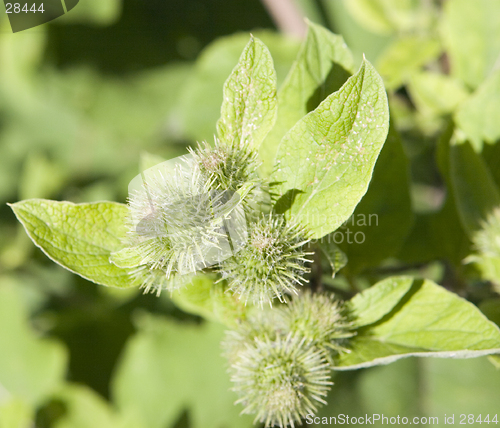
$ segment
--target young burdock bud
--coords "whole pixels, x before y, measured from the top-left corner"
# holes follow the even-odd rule
[[[206,178],[211,180],[216,188],[227,190],[237,191],[245,183],[258,181],[257,169],[258,165],[257,159],[257,153],[247,146],[233,145],[222,143],[216,138],[214,148],[205,142],[201,144],[195,149],[190,151],[201,172]]]
[[[240,193],[242,206],[250,220],[260,211],[269,211],[270,197],[257,173],[257,169],[259,165],[257,152],[247,145],[233,144],[224,143],[217,139],[213,147],[206,143],[199,144],[197,148],[190,151],[201,172],[216,191],[225,190]]]
[[[316,412],[316,404],[325,404],[324,398],[331,384],[330,365],[327,360],[324,351],[313,346],[304,338],[289,334],[285,336],[278,335],[274,340],[256,338],[253,342],[246,345],[230,368],[234,389],[241,398],[236,402],[244,405],[243,413],[256,414],[256,421],[264,422],[266,427],[278,426],[282,428],[289,426],[293,427],[309,414]]]
[[[278,298],[282,302],[286,301],[285,296],[288,294],[297,293],[297,287],[308,281],[303,276],[311,270],[304,264],[312,262],[306,257],[311,254],[304,250],[304,245],[309,241],[303,228],[297,225],[287,224],[281,216],[262,216],[249,226],[248,242],[232,257],[222,263],[220,269],[223,278],[227,280],[229,290],[238,295],[240,299],[246,303],[250,302],[261,307],[266,303],[271,305],[274,298]]]
[[[212,181],[207,180],[191,156],[184,156],[164,163],[145,171],[131,182],[129,194],[130,220],[129,241],[127,247],[111,256],[111,261],[121,267],[134,268],[133,274],[146,290],[160,290],[165,287],[172,290],[182,285],[187,281],[180,277],[193,274],[200,270],[220,262],[234,253],[246,240],[246,221],[243,211],[239,205],[240,198],[237,193],[221,189],[215,189]]]
[[[292,333],[300,336],[322,348],[329,351],[340,352],[346,350],[342,345],[346,338],[353,337],[352,325],[348,320],[344,309],[341,302],[335,300],[333,296],[321,293],[316,293],[306,290],[298,296],[294,298],[290,304],[285,306],[281,307],[279,311],[283,318],[283,322]]]
[[[268,339],[273,340],[279,335],[286,336],[289,331],[284,323],[284,319],[281,315],[278,310],[272,310],[268,307],[263,310],[259,308],[253,308],[248,311],[245,319],[241,321],[236,329],[227,331],[224,339],[221,345],[224,350],[224,355],[232,365],[238,357],[240,352],[246,349],[249,343],[253,343],[255,339],[262,340]]]

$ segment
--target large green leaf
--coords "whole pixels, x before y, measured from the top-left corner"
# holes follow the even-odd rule
[[[292,128],[281,141],[276,158],[276,170],[272,176],[272,180],[277,183],[276,190],[281,199],[278,203],[295,220],[308,227],[316,239],[335,230],[350,217],[356,206],[367,190],[377,158],[387,135],[389,118],[387,99],[382,80],[370,63],[365,60],[357,74],[349,79],[339,91],[331,95],[315,110],[307,115]]]
[[[378,321],[392,310],[408,292],[413,284],[413,280],[411,277],[403,278],[389,278],[380,282],[376,285],[355,296],[349,301],[348,306],[353,317],[353,323],[357,328],[373,324]]]
[[[128,214],[128,209],[126,205],[110,202],[100,202],[89,204],[77,204],[39,199],[31,199],[10,205],[18,219],[22,223],[33,242],[52,260],[69,270],[93,282],[108,286],[124,287],[137,286],[131,278],[127,269],[120,268],[109,261],[110,254],[122,248],[122,243],[126,235],[125,221]]]
[[[17,284],[13,279],[3,277],[0,282],[0,403],[4,395],[11,396],[33,406],[39,405],[62,383],[66,371],[67,355],[65,348],[59,343],[52,340],[42,339],[31,329],[27,321],[27,315],[18,295]]]
[[[469,142],[452,144],[450,148],[450,174],[458,212],[464,228],[471,236],[482,227],[482,223],[495,208],[500,206],[500,195],[495,183],[486,165],[481,156],[472,147]]]
[[[349,344],[350,352],[340,355],[335,368],[339,370],[349,370],[389,363],[404,357],[413,356],[429,356],[455,358],[471,358],[500,352],[500,329],[486,318],[474,305],[428,280],[413,280],[410,289],[393,309],[376,322],[358,330],[357,336],[352,339]],[[362,296],[354,298],[351,302],[354,311],[361,313],[368,310],[368,317],[371,309],[366,309],[366,299]],[[387,288],[387,280],[377,284],[364,293],[377,294],[380,287]],[[397,277],[389,280],[401,283],[402,288],[408,285],[409,277]],[[394,285],[389,288],[390,303],[385,309],[394,303],[394,289],[400,288]],[[376,318],[384,311],[377,311]],[[362,306],[357,309],[358,302]],[[379,301],[381,296],[376,296]],[[380,307],[380,303],[374,307]]]
[[[461,79],[468,85],[475,88],[487,77],[498,62],[500,47],[500,0],[476,0],[472,2],[468,0],[450,0],[445,3],[441,29],[442,37],[450,60],[452,74]]]
[[[473,95],[460,106],[456,113],[455,118],[457,125],[466,135],[469,140],[474,144],[475,148],[480,148],[483,142],[493,143],[500,139],[500,123],[498,120],[500,113],[500,72],[498,69],[485,81],[481,84]]]
[[[200,325],[180,324],[163,318],[143,315],[139,320],[139,331],[127,344],[113,384],[113,395],[120,411],[142,419],[148,428],[161,428],[171,426],[180,416],[185,409],[189,411],[190,427],[195,428],[252,427],[252,418],[238,415],[241,409],[233,404],[237,397],[230,390],[229,376],[226,372],[224,360],[221,356],[220,341],[223,336],[223,329],[215,323],[207,323]]]
[[[278,117],[275,125],[260,148],[260,155],[265,173],[271,174],[278,146],[284,135],[305,115],[316,108],[323,99],[340,88],[354,71],[352,55],[341,36],[334,34],[322,27],[308,21],[308,32],[295,61],[278,93]]]
[[[263,42],[253,36],[242,53],[238,63],[224,85],[223,94],[223,101],[221,109],[221,116],[217,124],[217,133],[220,140],[226,143],[233,144],[249,145],[257,149],[274,124],[276,119],[277,110],[276,89],[276,74],[270,52]]]

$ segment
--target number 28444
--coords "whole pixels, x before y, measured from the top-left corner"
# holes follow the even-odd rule
[[[44,13],[44,8],[42,2],[37,8],[37,5],[33,3],[30,8],[27,2],[23,5],[19,3],[6,3],[6,13],[30,13],[28,12],[35,13]]]

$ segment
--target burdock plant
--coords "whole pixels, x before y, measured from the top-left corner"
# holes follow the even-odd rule
[[[304,275],[311,270],[305,265],[312,262],[307,258],[311,253],[307,251],[306,245],[309,241],[306,237],[307,233],[303,228],[295,224],[287,224],[281,216],[271,213],[267,215],[263,215],[251,224],[246,245],[232,257],[225,261],[221,266],[220,271],[223,279],[227,281],[228,289],[246,303],[249,302],[261,306],[265,304],[272,304],[274,297],[282,302],[286,302],[286,296],[296,294],[298,288],[308,281]]]
[[[368,188],[377,159],[387,136],[389,125],[388,103],[383,81],[365,58],[355,74],[352,56],[341,38],[314,24],[309,24],[309,32],[278,94],[271,53],[259,39],[252,37],[224,86],[222,107],[214,145],[202,142],[187,155],[146,170],[131,182],[128,205],[109,202],[76,205],[68,202],[27,199],[11,206],[34,242],[53,260],[87,279],[106,286],[142,288],[159,293],[163,288],[182,309],[222,323],[230,329],[223,343],[234,390],[243,412],[252,414],[267,426],[295,426],[325,403],[332,383],[331,370],[352,369],[387,363],[407,355],[471,356],[484,355],[500,350],[500,332],[472,305],[431,282],[405,277],[387,278],[343,304],[327,288],[332,276],[345,264],[345,254],[328,238],[348,220]],[[498,235],[498,214],[494,213],[474,240],[479,250],[497,255],[498,239],[490,236],[490,230]],[[380,183],[385,198],[388,180],[385,174],[399,148],[397,137],[391,136]],[[386,226],[387,235],[373,234],[369,256],[377,258],[378,249],[396,226],[390,214]],[[366,205],[380,207],[371,197]]]

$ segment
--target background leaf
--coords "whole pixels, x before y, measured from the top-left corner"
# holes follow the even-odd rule
[[[426,24],[425,15],[428,12],[422,2],[411,0],[344,0],[345,5],[351,13],[363,26],[376,33],[384,34],[399,31],[410,31]]]
[[[450,174],[458,212],[464,228],[471,235],[481,228],[481,222],[484,221],[493,209],[500,206],[500,194],[485,164],[480,155],[475,152],[469,142],[451,144],[450,151]]]
[[[189,411],[190,427],[195,428],[218,428],[236,426],[243,428],[252,426],[252,419],[248,416],[239,416],[240,409],[233,404],[237,397],[230,389],[229,376],[226,372],[219,345],[223,332],[221,327],[213,323],[207,323],[200,325],[180,324],[164,318],[145,315],[139,318],[139,331],[129,342],[115,376],[113,389],[115,400],[120,411],[142,418],[148,428],[162,428],[171,424],[177,420],[185,408]]]
[[[235,326],[245,317],[246,307],[235,295],[225,292],[224,282],[214,283],[216,278],[213,276],[199,274],[188,284],[184,287],[174,290],[171,294],[171,299],[182,309],[189,313],[198,315],[208,320],[219,322],[227,326]]]
[[[498,60],[500,49],[500,0],[479,0],[472,2],[465,0],[452,0],[445,3],[443,18],[441,22],[441,35],[450,59],[452,75],[459,78],[470,87],[475,88],[490,74]],[[470,60],[472,54],[475,60]]]
[[[429,62],[437,58],[441,51],[439,42],[435,39],[427,37],[417,36],[406,36],[408,37],[398,39],[394,42],[382,53],[377,62],[377,69],[383,78],[388,89],[395,89],[408,82],[412,74],[416,72]]]
[[[427,71],[421,71],[412,75],[409,82],[408,88],[412,100],[420,111],[425,115],[440,115],[452,113],[468,96],[468,92],[466,86],[458,79],[444,74]]]
[[[486,80],[479,86],[472,96],[463,103],[456,112],[455,117],[457,125],[471,142],[475,148],[481,148],[483,141],[491,144],[500,139],[500,126],[498,119],[500,112],[500,70],[497,70]]]
[[[16,408],[20,406],[22,410],[27,405],[36,406],[42,403],[62,382],[65,376],[67,361],[67,354],[65,348],[57,341],[46,339],[41,339],[28,324],[26,311],[19,296],[16,281],[3,276],[0,281],[0,398],[5,394],[25,403],[12,403]]]
[[[55,421],[54,428],[92,428],[96,427],[105,428],[130,428],[134,427],[141,428],[145,426],[139,421],[131,419],[126,419],[117,413],[110,405],[91,389],[86,387],[71,384],[67,384],[51,398],[57,400],[64,408],[63,415]]]

